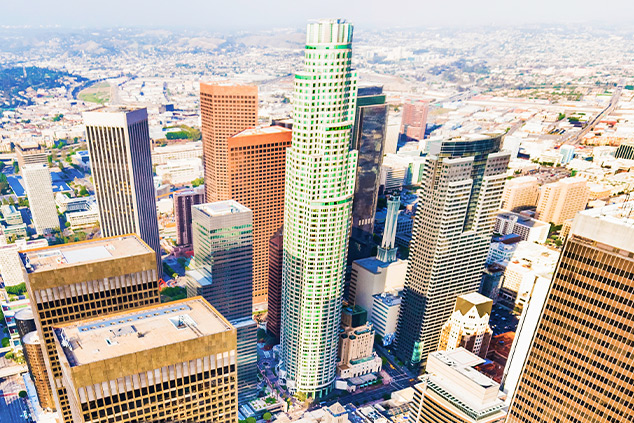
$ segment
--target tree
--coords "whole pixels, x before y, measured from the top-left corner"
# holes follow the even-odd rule
[[[246,419],[246,423],[257,423],[257,421],[255,417],[251,416]]]
[[[88,196],[89,196],[89,193],[86,187],[87,186],[82,186],[80,190],[79,191],[79,195],[83,197]]]
[[[17,161],[14,161],[13,163],[14,173],[19,173],[19,166]]]
[[[70,222],[66,221],[68,222],[65,222],[65,227],[68,228],[71,226]]]
[[[200,177],[202,178],[198,178],[192,181],[192,185],[193,187],[197,187],[204,184],[204,178]]]
[[[27,393],[26,391],[22,390],[18,392],[20,393],[18,394],[20,398],[26,398],[28,394]]]
[[[4,348],[8,347],[10,342],[9,338],[3,338],[1,342],[3,348]]]
[[[272,417],[271,413],[267,411],[267,412],[263,414],[262,418],[266,421],[270,421]]]
[[[49,167],[52,167],[53,165],[53,159],[52,155],[48,155],[47,158]]]

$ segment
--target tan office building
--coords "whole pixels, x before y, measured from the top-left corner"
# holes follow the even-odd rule
[[[634,341],[634,318],[632,312],[634,281],[634,221],[631,214],[634,202],[584,211],[577,214],[557,268],[517,386],[509,413],[508,423],[621,422],[634,422],[634,369],[632,365],[632,356]]]
[[[43,341],[44,357],[56,405],[64,422],[73,423],[66,390],[63,384],[60,364],[54,342],[52,327],[62,324],[115,312],[159,303],[160,299],[158,285],[155,252],[135,234],[61,245],[25,251],[20,254],[25,267],[28,294],[31,301],[39,337]]]
[[[156,421],[190,421],[224,423],[233,423],[237,421],[236,329],[200,296],[188,299],[150,306],[58,326],[54,328],[55,342],[60,359],[64,385],[68,393],[73,421],[89,423]]]
[[[565,220],[574,218],[578,211],[585,210],[589,197],[589,190],[586,179],[579,177],[565,178],[553,183],[543,185],[540,189],[540,191],[535,218],[545,222],[551,222],[557,225],[561,225]]]
[[[502,196],[502,209],[511,211],[513,212],[536,206],[537,204],[539,193],[539,187],[537,178],[532,176],[522,176],[507,181]]]

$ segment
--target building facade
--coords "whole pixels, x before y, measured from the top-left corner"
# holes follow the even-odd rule
[[[232,198],[230,176],[228,139],[245,129],[257,126],[258,122],[258,86],[224,85],[200,83],[200,99],[201,121],[204,160],[206,200],[210,202],[228,200]]]
[[[306,41],[304,70],[295,74],[293,100],[293,121],[292,146],[287,150],[286,165],[283,284],[281,345],[283,365],[287,373],[287,385],[292,392],[302,392],[313,397],[319,397],[330,392],[334,384],[337,361],[337,347],[340,323],[344,280],[356,170],[357,152],[351,149],[351,134],[356,106],[357,76],[351,69],[352,25],[342,20],[325,20],[309,24]]]
[[[151,155],[151,145],[149,135],[147,110],[115,107],[106,107],[83,113],[96,199],[99,212],[102,235],[108,237],[137,233],[154,251],[159,277],[162,273],[161,253]]]
[[[585,209],[589,198],[589,189],[587,185],[587,180],[581,177],[571,177],[562,179],[556,182],[544,185],[540,189],[539,198],[536,211],[535,218],[545,222],[551,222],[556,225],[561,225],[564,221],[575,217],[576,213]]]
[[[198,187],[191,190],[180,191],[173,195],[175,220],[176,220],[177,240],[177,245],[192,245],[193,241],[192,230],[192,206],[204,203],[205,199],[204,187]]]
[[[539,186],[537,178],[533,176],[522,176],[507,181],[502,198],[502,209],[511,211],[512,212],[520,211],[527,208],[536,207],[539,195]]]
[[[257,383],[257,324],[252,318],[252,284],[251,279],[253,270],[253,214],[251,210],[233,200],[196,205],[192,207],[194,260],[193,270],[187,271],[188,278],[187,285],[188,297],[201,296],[211,304],[237,329],[238,367],[238,381],[241,394],[246,392]]]
[[[456,300],[456,305],[450,318],[444,326],[443,326],[438,347],[438,351],[451,351],[461,347],[477,355],[482,358],[486,358],[488,349],[492,335],[492,331],[489,325],[489,321],[493,302],[492,300],[476,292],[460,295]]]
[[[633,319],[631,309],[634,284],[634,221],[631,216],[634,203],[629,202],[581,212],[577,214],[554,275],[509,411],[509,423],[572,421],[621,422],[634,420],[632,350],[634,343]]]
[[[29,249],[40,248],[48,246],[48,242],[46,239],[42,239],[31,241],[27,241],[23,239],[17,239],[14,244],[0,245],[0,272],[5,286],[14,286],[25,282],[21,259],[20,260],[19,252]]]
[[[358,152],[358,161],[352,210],[351,253],[367,257],[371,249],[376,205],[379,190],[381,165],[384,153],[388,108],[385,95],[381,86],[375,87],[360,87],[358,91],[357,106],[352,140],[353,146]]]
[[[550,230],[551,225],[549,223],[534,219],[526,215],[503,211],[497,215],[495,223],[494,231],[502,235],[506,235],[513,234],[517,235],[524,241],[534,242],[542,244],[547,240]]]
[[[38,334],[44,350],[44,357],[56,407],[63,422],[73,422],[67,390],[61,381],[63,377],[53,335],[53,326],[118,311],[155,304],[160,301],[155,254],[136,234],[118,237],[100,238],[94,240],[25,251],[20,254],[26,271],[27,288],[36,323]]]
[[[44,409],[55,409],[55,404],[45,360],[44,355],[44,349],[37,331],[31,331],[21,338],[25,360],[35,388],[40,405]]]
[[[415,220],[415,227],[396,337],[396,356],[411,366],[424,368],[428,354],[436,350],[442,328],[452,313],[457,296],[478,290],[488,251],[496,215],[499,210],[510,153],[500,151],[501,136],[470,135],[449,139],[432,147],[424,171],[422,198],[428,199],[419,205]]]
[[[258,306],[265,304],[268,298],[269,240],[283,226],[284,212],[284,193],[286,150],[291,144],[291,131],[285,128],[275,126],[244,130],[228,140],[229,152],[229,167],[231,187],[231,198],[252,210],[253,214],[253,303]]]
[[[339,364],[338,362],[337,373],[338,377],[345,379],[359,376],[380,371],[382,363],[381,358],[374,352],[373,348],[375,332],[372,326],[367,320],[367,312],[360,307],[356,306],[343,309],[342,322],[342,330],[340,336],[338,350]]]
[[[402,120],[401,123],[399,139],[399,146],[400,146],[409,141],[418,141],[423,140],[425,136],[426,126],[429,109],[429,103],[424,101],[408,101],[403,104]]]
[[[60,359],[64,387],[68,393],[73,422],[91,423],[157,421],[199,421],[233,423],[237,421],[236,350],[236,329],[203,299],[199,297],[126,311],[55,326],[53,330],[56,349]]]
[[[41,235],[49,232],[54,229],[59,229],[60,225],[53,191],[52,180],[48,166],[44,164],[26,164],[21,170],[27,196],[34,226],[37,233]]]
[[[267,332],[276,337],[276,339],[280,339],[282,296],[282,277],[283,255],[283,229],[281,229],[269,240],[269,284],[267,320],[266,324]]]
[[[427,369],[428,374],[423,377],[423,382],[415,385],[413,402],[410,407],[410,421],[417,423],[504,423],[506,416],[505,405],[499,396],[499,384],[479,372],[476,367],[486,361],[462,348],[450,352],[438,351],[430,354]]]

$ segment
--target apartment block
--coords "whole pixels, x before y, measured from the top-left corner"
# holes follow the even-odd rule
[[[544,185],[540,189],[540,193],[536,211],[535,218],[545,222],[551,222],[557,225],[561,225],[564,221],[575,217],[576,213],[585,209],[589,198],[589,190],[586,179],[579,177],[563,178],[556,182]]]

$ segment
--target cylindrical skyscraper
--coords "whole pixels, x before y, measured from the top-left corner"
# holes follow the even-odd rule
[[[291,392],[302,392],[314,397],[319,397],[330,392],[335,378],[337,359],[337,346],[341,314],[344,272],[346,262],[357,157],[357,150],[352,150],[350,137],[353,124],[356,104],[357,79],[351,68],[352,25],[342,20],[325,20],[309,24],[305,50],[304,71],[295,75],[293,103],[294,107],[292,145],[287,151],[283,253],[282,333],[283,365],[286,371],[287,386]]]

